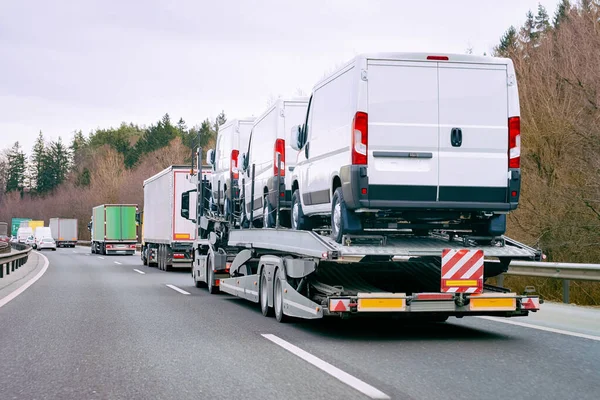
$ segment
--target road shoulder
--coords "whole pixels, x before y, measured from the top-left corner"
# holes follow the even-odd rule
[[[17,270],[14,271],[0,279],[0,301],[26,284],[38,273],[42,270],[45,264],[45,258],[40,255],[35,251],[32,251],[29,256],[27,262]]]

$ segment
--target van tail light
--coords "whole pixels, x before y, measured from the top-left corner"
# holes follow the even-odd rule
[[[367,153],[369,140],[368,139],[368,132],[369,118],[366,112],[357,112],[352,121],[352,165],[367,165]]]
[[[516,168],[520,168],[521,137],[520,134],[520,117],[511,117],[508,121],[508,138],[509,146],[508,152],[509,162],[508,167],[511,169]]]
[[[352,155],[352,165],[367,165],[368,137],[368,114],[364,112],[357,112],[352,123],[352,147],[351,151]]]
[[[273,166],[274,176],[280,175],[281,176],[285,176],[285,139],[276,139],[274,147],[274,153]],[[277,157],[278,153],[280,156],[280,161],[281,169],[282,170],[278,171],[277,162]]]
[[[239,177],[238,161],[239,151],[237,150],[232,150],[231,154],[230,173],[231,174],[233,179],[238,179]]]

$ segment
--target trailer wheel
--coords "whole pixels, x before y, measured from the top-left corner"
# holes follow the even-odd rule
[[[143,250],[142,248],[141,255],[142,261],[144,266],[147,266],[148,264],[148,259],[147,255],[148,253],[148,249],[146,246]]]
[[[268,304],[268,284],[264,268],[261,272],[259,291],[259,295],[261,311],[264,317],[268,317],[272,315],[272,311]]]
[[[282,279],[280,275],[280,270],[277,270],[274,282],[274,294],[273,299],[275,316],[277,321],[283,323],[288,321],[289,317],[285,315],[283,309],[284,304],[283,295],[284,297]]]

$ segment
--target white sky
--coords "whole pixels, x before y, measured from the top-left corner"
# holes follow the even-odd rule
[[[254,0],[250,1],[236,0],[52,0],[1,0],[0,27],[0,148],[8,148],[18,139],[28,153],[40,129],[48,139],[71,140],[73,130],[81,129],[86,134],[98,127],[117,126],[123,121],[149,125],[168,112],[175,121],[182,117],[190,127],[208,117],[214,118],[222,108],[230,118],[261,114],[271,96],[294,94],[298,87],[309,93],[314,83],[327,71],[362,52],[391,51],[413,51],[463,53],[471,46],[475,54],[489,53],[510,25],[521,26],[528,10],[537,11],[537,0],[441,0],[419,1],[397,0]],[[541,0],[549,14],[553,16],[558,0]]]

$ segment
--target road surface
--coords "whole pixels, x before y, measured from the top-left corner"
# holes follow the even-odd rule
[[[41,278],[14,299],[0,307],[0,391],[2,399],[356,399],[382,398],[403,399],[496,399],[531,398],[558,399],[597,399],[600,392],[600,311],[576,308],[583,316],[578,319],[568,310],[554,304],[532,318],[510,319],[520,324],[532,324],[544,330],[479,318],[451,319],[445,324],[406,324],[388,321],[340,320],[304,321],[282,324],[261,315],[258,306],[226,295],[209,295],[206,290],[194,288],[188,272],[165,272],[142,266],[138,256],[101,256],[89,254],[89,248],[78,247],[43,253],[50,265]],[[46,259],[33,253],[29,261],[38,263],[37,270],[41,270]],[[583,325],[577,321],[596,320]]]

